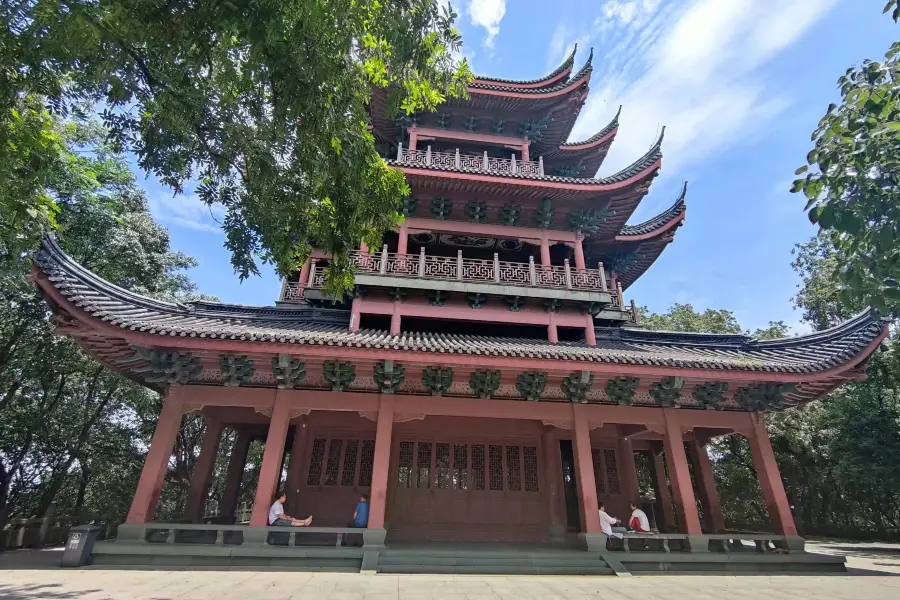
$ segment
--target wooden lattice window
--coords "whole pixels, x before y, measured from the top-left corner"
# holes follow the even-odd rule
[[[416,473],[416,487],[422,489],[430,488],[432,448],[432,444],[419,442],[417,446]]]
[[[413,482],[413,464],[414,442],[400,442],[398,462],[398,488],[409,488],[414,487]]]
[[[523,446],[524,466],[525,491],[531,492],[535,492],[539,491],[539,477],[537,451],[537,447],[531,446]]]
[[[481,491],[485,489],[485,446],[481,444],[472,444],[472,489]]]
[[[375,440],[363,440],[360,457],[358,484],[361,487],[370,487],[372,483],[374,456],[375,444]]]
[[[598,497],[606,494],[606,473],[603,464],[603,451],[600,449],[592,449],[592,462],[593,466],[596,491]]]
[[[611,449],[605,449],[603,452],[607,475],[608,488],[610,494],[617,494],[621,493],[618,470],[615,451]]]
[[[343,444],[343,440],[339,439],[331,439],[328,446],[328,455],[326,460],[326,464],[324,480],[324,485],[336,485],[338,480],[338,473],[340,466],[341,457]]]
[[[464,490],[468,489],[468,444],[454,444],[453,449],[452,489],[460,489]]]
[[[358,440],[347,440],[343,460],[343,464],[341,478],[341,486],[353,486],[356,482],[356,473],[359,443]]]
[[[519,446],[506,446],[507,485],[508,491],[521,491],[521,459]]]
[[[503,484],[503,447],[500,445],[489,445],[489,474],[490,490],[495,491],[501,491],[504,489]]]
[[[326,444],[327,440],[323,438],[316,438],[313,443],[307,481],[307,485],[319,485],[321,479],[325,454]]]
[[[436,455],[435,460],[436,482],[437,489],[449,489],[451,485],[450,456],[450,443],[438,443],[435,445]]]

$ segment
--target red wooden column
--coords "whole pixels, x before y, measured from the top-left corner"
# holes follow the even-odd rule
[[[618,442],[618,447],[619,461],[622,471],[622,478],[626,495],[629,502],[639,503],[640,492],[634,456],[633,446],[631,440],[624,436],[620,436]]]
[[[653,451],[654,468],[656,475],[658,500],[663,512],[663,519],[666,529],[674,529],[677,523],[675,517],[667,478],[663,453],[659,452]],[[665,529],[660,528],[661,532]]]
[[[238,430],[235,442],[230,456],[225,487],[219,511],[220,515],[234,516],[236,511],[238,499],[240,495],[242,481],[251,439],[250,435],[245,431]]]
[[[305,286],[310,282],[308,281],[311,268],[311,263],[309,258],[304,263],[301,269],[299,276],[299,282],[301,286]]]
[[[287,434],[290,423],[290,406],[287,400],[279,391],[276,395],[266,441],[250,522],[251,526],[267,526],[269,508],[274,501],[274,496],[279,479]]]
[[[707,527],[714,533],[725,532],[725,522],[718,496],[714,477],[708,453],[705,444],[695,438],[691,443],[691,448],[695,466],[695,475],[700,493]]]
[[[750,439],[753,458],[760,482],[761,488],[775,533],[792,536],[797,536],[797,531],[768,434],[763,413],[749,415],[751,421],[752,435]]]
[[[412,124],[409,128],[409,149],[415,152],[417,143],[417,129],[415,124]]]
[[[540,244],[541,265],[545,267],[549,267],[551,265],[550,252],[549,248],[550,244],[548,239],[545,234],[541,236]]]
[[[581,232],[577,232],[575,237],[574,252],[575,263],[576,269],[582,270],[586,269],[586,266],[583,248],[583,241],[584,237]]]
[[[217,419],[206,418],[206,428],[201,446],[201,450],[193,471],[191,483],[188,492],[183,514],[183,518],[198,521],[202,519],[206,500],[212,478],[223,426]]]
[[[134,524],[147,523],[154,516],[159,495],[161,491],[174,445],[181,423],[183,390],[182,386],[172,385],[164,400],[163,405],[128,515],[125,523]]]
[[[562,504],[561,500],[560,487],[562,480],[559,447],[559,439],[554,435],[554,427],[546,427],[541,437],[544,489],[546,490],[549,528],[549,538],[554,539],[565,537],[565,527],[562,520],[561,509]]]
[[[574,451],[584,532],[588,534],[600,532],[599,514],[590,438],[590,429],[584,405],[572,403],[575,445]]]
[[[676,409],[662,409],[665,416],[665,428],[664,445],[669,468],[669,475],[672,485],[675,505],[683,529],[682,533],[696,535],[703,534],[696,505],[696,499],[693,491],[687,457],[685,452],[681,426],[678,420]]]
[[[408,234],[407,221],[404,219],[400,226],[398,234],[398,248],[397,252],[399,255],[403,255],[407,254],[408,242]]]
[[[391,442],[394,411],[394,396],[389,394],[382,394],[380,400],[376,430],[375,450],[373,460],[373,470],[370,500],[370,509],[368,525],[368,529],[384,529],[390,461]]]
[[[308,419],[307,415],[302,415],[294,428],[294,435],[285,487],[288,496],[286,513],[292,514],[300,512],[300,500],[299,495],[303,470],[306,463],[306,449],[308,444],[309,434]]]

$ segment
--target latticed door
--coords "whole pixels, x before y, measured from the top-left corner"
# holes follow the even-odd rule
[[[542,538],[546,530],[542,497],[537,444],[506,443],[439,442],[403,440],[397,444],[395,453],[393,501],[389,515],[391,534],[395,539],[529,540]]]
[[[312,513],[316,524],[335,526],[344,526],[350,521],[360,494],[367,493],[371,485],[375,443],[373,439],[315,437],[312,441],[304,483],[306,488],[300,499],[300,512],[303,517]]]
[[[620,480],[620,471],[617,452],[614,448],[592,448],[592,457],[598,502],[605,502],[608,513],[627,522],[627,518],[630,514],[628,507],[629,499],[625,498]]]

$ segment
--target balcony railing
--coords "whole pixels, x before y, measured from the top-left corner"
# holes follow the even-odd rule
[[[484,172],[492,174],[509,175],[543,176],[544,172],[542,156],[538,161],[517,160],[513,154],[510,159],[489,157],[486,151],[483,155],[461,154],[457,148],[456,153],[431,151],[430,145],[426,150],[416,150],[404,149],[401,144],[398,148],[397,162],[412,166],[442,167]]]
[[[573,269],[567,259],[562,266],[535,265],[533,258],[527,263],[500,261],[497,254],[490,260],[463,258],[461,249],[456,257],[426,256],[423,248],[421,254],[390,254],[385,251],[380,254],[371,254],[355,251],[350,253],[350,260],[359,274],[383,275],[476,283],[490,283],[519,286],[588,291],[609,292],[611,286],[600,263],[597,269]],[[321,288],[324,284],[324,271],[313,266],[310,273],[310,288]],[[613,297],[619,293],[616,289]]]

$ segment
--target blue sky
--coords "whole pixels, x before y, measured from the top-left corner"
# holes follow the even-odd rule
[[[571,138],[584,139],[607,124],[620,104],[624,105],[618,136],[600,175],[616,171],[644,153],[664,124],[667,128],[662,172],[631,221],[640,222],[668,207],[678,195],[683,180],[690,181],[687,218],[669,249],[625,295],[662,312],[676,302],[690,302],[697,308],[731,309],[746,328],[763,327],[769,320],[785,320],[799,333],[806,330],[790,303],[799,279],[790,267],[792,246],[815,234],[803,211],[804,200],[786,191],[810,147],[810,134],[829,103],[838,99],[835,82],[846,68],[866,58],[880,58],[898,35],[897,25],[881,13],[881,0],[455,0],[467,56],[477,74],[530,79],[550,71],[578,42],[578,66],[593,46],[595,56],[590,95]],[[240,283],[231,266],[215,214],[190,195],[175,197],[151,179],[145,180],[155,218],[170,229],[173,246],[197,258],[199,266],[190,273],[204,293],[216,295],[224,302],[272,304],[281,286],[272,268],[264,268],[263,276]]]

